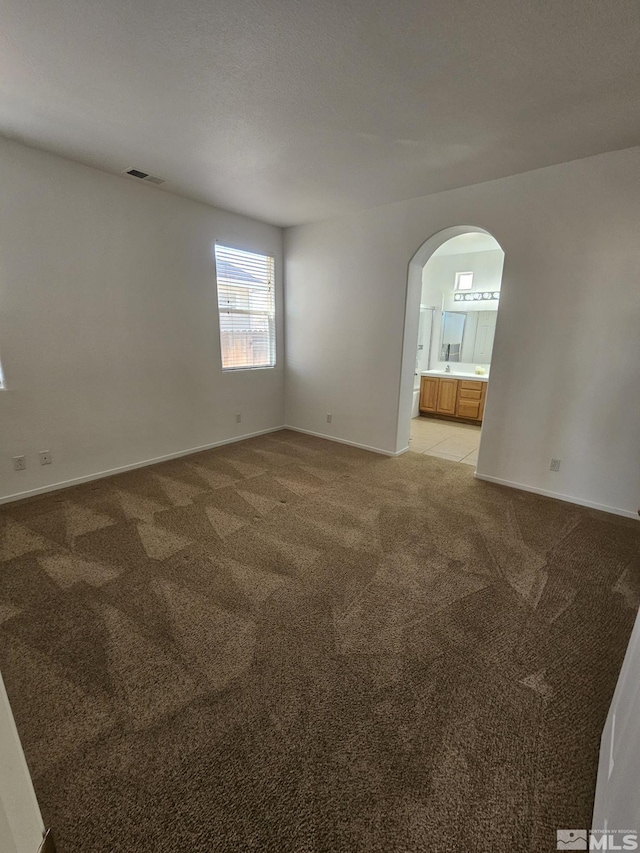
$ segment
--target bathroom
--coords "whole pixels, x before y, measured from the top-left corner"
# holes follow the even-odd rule
[[[487,233],[469,232],[452,238],[437,249],[423,268],[413,401],[410,448],[415,451],[476,465],[480,433],[490,374],[491,358],[500,298],[504,253],[495,239]]]

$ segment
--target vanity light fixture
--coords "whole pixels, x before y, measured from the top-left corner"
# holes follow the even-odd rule
[[[484,292],[462,293],[458,292],[454,293],[454,302],[469,301],[474,301],[481,300],[485,301],[492,300],[499,300],[500,296],[500,291],[496,291],[492,292]]]

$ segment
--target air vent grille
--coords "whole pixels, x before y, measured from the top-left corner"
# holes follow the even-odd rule
[[[151,175],[138,169],[132,168],[128,168],[123,170],[122,174],[127,174],[139,180],[141,180],[158,185],[163,184],[166,180],[157,176]]]

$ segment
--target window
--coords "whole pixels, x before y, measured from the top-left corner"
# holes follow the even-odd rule
[[[223,370],[275,367],[275,306],[274,257],[216,245],[215,250],[222,364]]]
[[[455,276],[455,290],[471,290],[473,282],[473,272],[457,272]]]

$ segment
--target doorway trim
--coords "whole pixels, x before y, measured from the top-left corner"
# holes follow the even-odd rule
[[[405,311],[397,419],[396,456],[409,450],[409,442],[416,353],[418,337],[419,309],[421,296],[423,268],[437,249],[452,238],[469,233],[481,233],[492,237],[504,253],[504,247],[491,232],[481,226],[471,225],[459,225],[445,228],[428,237],[420,246],[409,261],[405,297]]]

